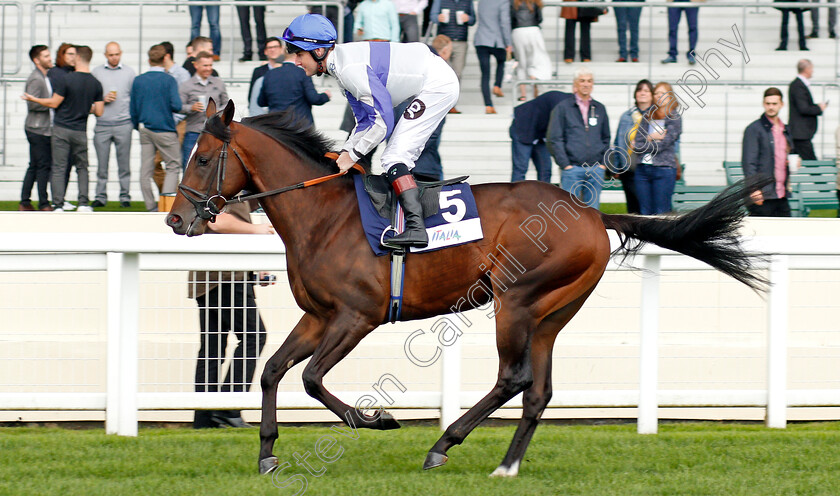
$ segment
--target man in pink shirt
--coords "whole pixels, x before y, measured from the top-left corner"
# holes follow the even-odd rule
[[[787,190],[789,167],[798,167],[799,158],[795,157],[797,163],[788,163],[788,156],[792,148],[792,141],[788,128],[781,120],[779,113],[784,104],[782,92],[778,88],[772,87],[765,90],[763,98],[764,114],[745,129],[742,147],[742,164],[745,177],[758,176],[771,176],[776,180],[759,191],[755,191],[752,196],[754,204],[749,206],[750,214],[754,216],[775,217],[791,217]]]

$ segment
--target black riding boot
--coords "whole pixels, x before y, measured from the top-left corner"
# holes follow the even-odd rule
[[[404,232],[387,240],[388,245],[406,246],[422,248],[428,246],[428,237],[425,227],[419,191],[413,177],[404,164],[397,164],[388,171],[388,178],[401,203],[405,216],[405,228]]]

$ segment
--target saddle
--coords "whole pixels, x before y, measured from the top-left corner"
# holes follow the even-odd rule
[[[371,199],[373,206],[382,217],[393,220],[391,224],[395,226],[397,197],[384,173],[380,175],[368,174],[364,176],[364,187]],[[455,178],[439,181],[430,182],[416,181],[421,197],[421,203],[423,210],[423,217],[427,218],[437,214],[439,210],[439,197],[442,187],[467,181],[468,176],[460,176]]]

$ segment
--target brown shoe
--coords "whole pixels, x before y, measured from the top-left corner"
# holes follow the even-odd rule
[[[497,113],[494,107],[490,106],[487,106],[485,110],[485,113],[488,114],[497,114]]]
[[[53,207],[51,205],[47,204],[43,205],[41,205],[38,210],[41,211],[53,211]]]
[[[573,61],[573,59],[569,58],[565,59],[564,58],[564,62],[568,64],[571,64]]]
[[[500,97],[504,97],[504,93],[503,93],[501,88],[497,86],[494,86],[492,92],[495,96]]]
[[[454,106],[452,109],[450,109],[448,113],[451,114],[461,114],[460,110],[459,112]]]
[[[582,62],[587,63],[591,62],[591,59],[582,59]]]
[[[218,55],[213,55],[212,57],[213,61],[220,61],[220,56]]]
[[[35,208],[29,203],[23,204],[25,203],[20,203],[18,209],[20,211],[35,211]]]

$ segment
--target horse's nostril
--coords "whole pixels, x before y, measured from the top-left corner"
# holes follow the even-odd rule
[[[182,222],[181,217],[175,214],[170,214],[167,216],[166,223],[171,227],[176,228],[182,226]]]

